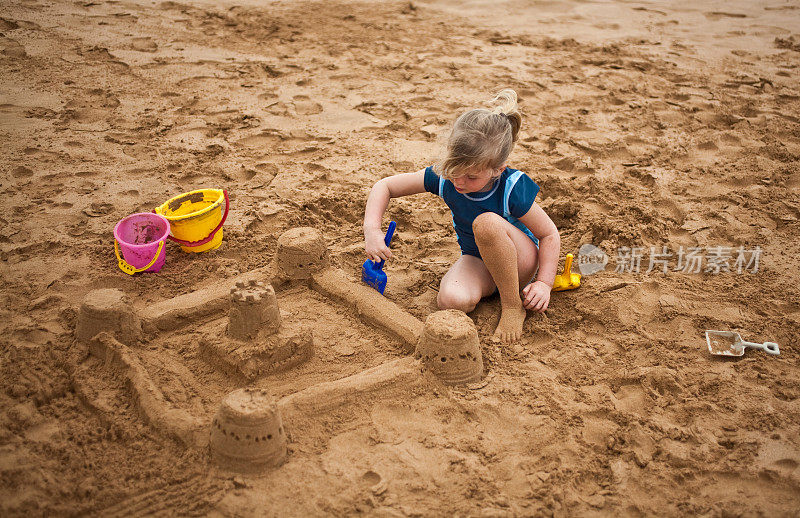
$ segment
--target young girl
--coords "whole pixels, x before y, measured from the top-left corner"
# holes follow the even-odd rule
[[[470,313],[482,298],[498,291],[501,301],[501,317],[494,336],[505,342],[515,341],[521,337],[526,308],[542,312],[547,309],[556,272],[560,248],[560,237],[554,223],[534,201],[540,187],[523,173],[507,167],[506,161],[518,136],[522,118],[517,109],[517,94],[508,88],[500,92],[494,100],[498,105],[493,109],[476,109],[465,113],[456,120],[447,144],[446,155],[438,165],[412,173],[400,174],[381,179],[373,186],[366,204],[364,219],[365,250],[368,257],[375,261],[392,258],[392,251],[385,245],[381,221],[390,199],[429,191],[443,198],[453,214],[453,222],[462,254],[442,279],[437,300],[439,309],[457,309]],[[520,285],[525,286],[520,297]]]

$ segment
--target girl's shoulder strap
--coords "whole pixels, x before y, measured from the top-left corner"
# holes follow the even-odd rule
[[[509,168],[510,173],[506,178],[504,186],[503,203],[503,211],[506,216],[510,214],[509,207],[509,199],[513,189],[516,184],[519,180],[524,174],[523,172],[518,170],[514,170]]]

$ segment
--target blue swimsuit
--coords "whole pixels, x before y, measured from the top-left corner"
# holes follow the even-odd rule
[[[450,209],[453,216],[453,223],[462,253],[481,258],[473,233],[472,224],[476,217],[485,212],[492,212],[501,216],[525,233],[538,247],[538,240],[524,224],[518,220],[530,210],[540,187],[522,172],[507,167],[494,184],[490,191],[464,194],[457,192],[452,182],[440,177],[434,172],[432,166],[425,169],[424,180],[425,190],[441,197]]]

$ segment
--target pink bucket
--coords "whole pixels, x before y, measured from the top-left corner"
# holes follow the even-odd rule
[[[137,213],[128,216],[119,221],[114,228],[115,246],[120,269],[131,275],[140,271],[157,272],[161,269],[165,261],[166,253],[165,243],[170,232],[170,223],[165,217],[152,213]],[[117,242],[122,253],[122,258],[116,248]]]

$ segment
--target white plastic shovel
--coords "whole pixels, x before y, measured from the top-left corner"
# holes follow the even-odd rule
[[[760,349],[771,355],[779,355],[780,353],[778,344],[773,342],[756,343],[744,341],[737,332],[723,331],[707,330],[705,331],[708,348],[711,354],[730,356],[743,356],[746,348]]]

